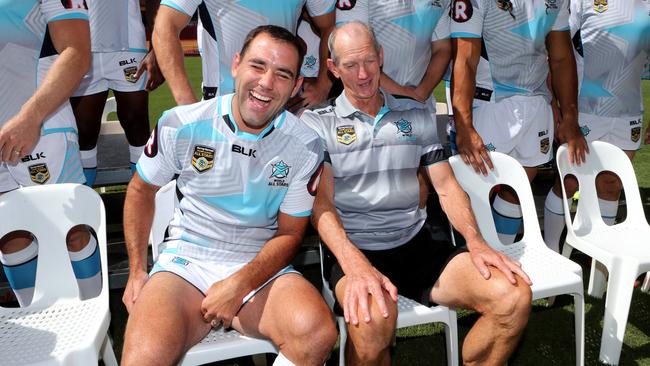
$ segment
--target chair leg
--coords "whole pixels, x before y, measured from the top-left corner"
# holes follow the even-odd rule
[[[641,289],[642,292],[647,293],[650,291],[650,272],[648,272],[645,274],[645,278],[642,286]]]
[[[588,288],[588,294],[593,297],[598,298],[602,298],[607,284],[607,268],[603,264],[598,262],[592,258],[591,267],[591,271]]]
[[[618,263],[611,267],[605,305],[605,310],[599,359],[607,364],[618,365],[619,361],[633,291],[633,284],[638,274],[638,267],[631,263]]]
[[[347,338],[347,325],[344,318],[341,316],[337,316],[337,325],[338,323],[340,337],[339,342],[339,366],[345,366],[345,353]]]
[[[584,353],[585,331],[585,322],[584,299],[583,294],[579,293],[573,295],[574,301],[574,308],[576,349],[576,366],[584,366]]]
[[[565,242],[563,248],[562,252],[562,256],[567,257],[565,258],[570,258],[573,249],[571,246],[568,242]]]
[[[456,312],[450,309],[449,313],[449,317],[448,321],[444,323],[445,330],[447,361],[448,366],[459,366],[459,357],[458,352],[459,348],[458,341],[458,334]]]
[[[111,339],[109,335],[107,334],[100,350],[100,354],[103,361],[104,365],[109,366],[118,366],[118,364],[114,352]]]

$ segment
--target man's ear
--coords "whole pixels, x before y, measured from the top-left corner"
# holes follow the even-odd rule
[[[231,74],[233,77],[234,78],[236,77],[237,69],[241,60],[241,57],[239,52],[238,52],[234,55],[231,67]]]
[[[327,66],[329,71],[337,78],[340,78],[340,74],[339,74],[336,66],[331,58],[328,58],[326,62],[327,62]]]
[[[302,75],[299,75],[296,80],[296,82],[290,96],[293,97],[295,96],[300,89],[303,83],[304,79]]]

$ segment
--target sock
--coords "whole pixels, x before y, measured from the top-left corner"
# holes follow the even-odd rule
[[[513,243],[523,221],[520,205],[507,202],[497,195],[494,201],[492,209],[493,217],[497,233],[502,244],[507,245]]]
[[[557,196],[551,189],[546,198],[544,208],[544,237],[546,245],[551,249],[559,253],[560,239],[565,225],[564,210],[562,198]],[[571,204],[573,199],[568,199],[569,207]]]
[[[604,222],[608,225],[614,225],[616,217],[618,210],[618,206],[619,200],[613,201],[605,200],[599,198],[599,205],[601,212],[601,216]]]
[[[92,148],[94,149],[88,150],[80,150],[83,169],[84,176],[86,177],[86,181],[85,185],[92,187],[95,183],[97,171],[97,147]]]
[[[142,154],[144,150],[145,145],[139,146],[135,146],[129,145],[130,165],[131,170],[132,174],[134,174],[136,170],[136,166],[137,162]]]
[[[279,352],[273,364],[273,366],[295,366],[295,364],[286,358],[282,352]]]
[[[91,235],[90,239],[87,245],[78,252],[73,252],[69,251],[69,255],[72,263],[73,270],[78,282],[80,297],[83,300],[98,296],[101,291],[102,283],[101,271],[100,254],[95,236]]]
[[[32,241],[27,247],[17,252],[8,254],[0,253],[0,261],[3,265],[5,274],[12,289],[21,307],[26,307],[31,303],[33,296],[36,277],[36,272],[38,256],[38,246],[36,241]]]

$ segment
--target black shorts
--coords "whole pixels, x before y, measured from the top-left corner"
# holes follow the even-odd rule
[[[431,290],[448,263],[457,255],[468,251],[465,247],[456,247],[449,241],[434,240],[428,228],[424,227],[415,237],[408,242],[396,248],[376,251],[362,250],[362,252],[376,269],[389,278],[398,290],[398,294],[414,300],[425,305],[433,305],[430,300]],[[334,291],[338,282],[344,275],[341,267],[331,252],[324,247],[324,261],[323,265],[325,278],[328,279],[331,290]],[[334,310],[338,315],[342,315],[342,310],[337,300]]]

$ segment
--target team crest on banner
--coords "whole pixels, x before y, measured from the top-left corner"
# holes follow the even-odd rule
[[[47,164],[44,163],[32,165],[28,167],[31,179],[34,183],[39,184],[43,184],[49,180],[50,176],[49,170]]]
[[[548,137],[541,139],[540,142],[540,152],[543,154],[549,153],[548,152],[550,148],[550,141]]]
[[[631,140],[636,143],[637,142],[639,141],[641,134],[641,127],[635,127],[631,129]]]
[[[356,133],[354,128],[355,127],[350,125],[346,125],[344,126],[340,126],[336,128],[337,140],[338,142],[347,145],[349,145],[355,141],[356,141]]]
[[[136,66],[132,66],[123,69],[125,80],[132,83],[136,83],[137,82],[136,71],[137,73],[137,68]]]
[[[593,6],[595,11],[599,13],[602,13],[608,10],[608,0],[594,0],[594,2]]]
[[[215,149],[208,147],[199,145],[195,145],[192,160],[192,166],[198,171],[196,172],[202,173],[212,168],[214,165]]]

